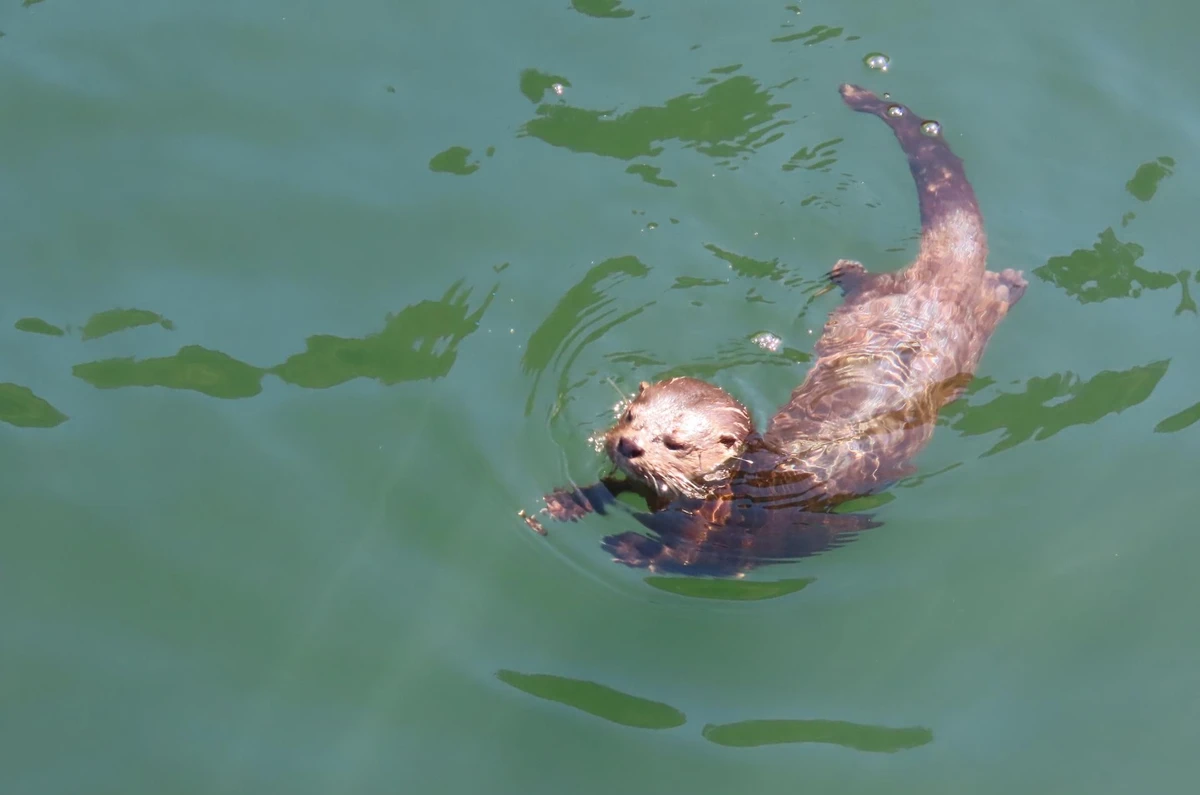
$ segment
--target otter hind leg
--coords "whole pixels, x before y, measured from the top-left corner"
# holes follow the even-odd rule
[[[827,276],[829,280],[840,288],[844,297],[863,291],[871,275],[861,263],[855,260],[839,259]]]
[[[871,273],[857,260],[839,259],[827,276],[830,283],[839,287],[844,298],[851,301],[867,293],[874,295],[883,295],[902,290],[904,285],[903,275],[894,273]]]
[[[1009,309],[1019,301],[1026,291],[1028,284],[1021,271],[1009,268],[999,272],[988,272],[985,279],[995,292],[997,296]]]

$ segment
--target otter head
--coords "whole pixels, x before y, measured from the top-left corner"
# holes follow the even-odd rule
[[[647,484],[662,498],[668,500],[681,496],[702,497],[714,486],[727,479],[753,428],[748,410],[724,390],[697,379],[682,377],[651,384],[642,381],[637,395],[604,437],[604,446],[612,462],[631,479]]]

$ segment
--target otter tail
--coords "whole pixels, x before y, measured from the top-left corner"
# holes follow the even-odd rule
[[[844,83],[839,89],[844,102],[855,111],[873,114],[884,120],[893,131],[907,157],[918,193],[921,227],[920,252],[912,267],[917,278],[982,278],[987,256],[987,245],[982,218],[974,192],[966,176],[961,159],[952,152],[936,122],[923,120],[904,105],[880,98],[868,90]]]

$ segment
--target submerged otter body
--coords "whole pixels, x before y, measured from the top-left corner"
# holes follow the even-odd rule
[[[901,271],[871,274],[858,262],[839,260],[829,276],[842,290],[844,302],[832,312],[814,349],[815,363],[762,433],[747,433],[737,444],[736,466],[704,481],[705,493],[679,492],[666,502],[650,502],[650,511],[636,516],[658,539],[631,532],[606,538],[603,545],[623,564],[677,572],[722,575],[815,553],[849,539],[851,533],[877,525],[866,515],[830,513],[837,505],[884,488],[912,471],[912,459],[931,439],[939,409],[959,396],[970,381],[997,325],[1028,286],[1019,271],[986,271],[987,245],[982,215],[959,158],[949,148],[936,124],[921,120],[907,108],[850,85],[841,86],[842,98],[852,109],[877,116],[889,124],[908,159],[917,190],[921,222],[920,246],[915,260]],[[605,502],[599,486],[574,494],[581,513]],[[633,470],[615,456],[614,463],[636,483],[655,473]],[[623,433],[637,434],[620,420],[607,434],[619,447]],[[561,510],[548,498],[551,515],[574,518]],[[663,386],[656,394],[665,405],[671,389]]]
[[[1028,285],[1020,273],[1011,269],[998,273],[986,270],[987,244],[982,215],[959,158],[950,150],[935,123],[924,122],[903,106],[883,100],[864,90],[846,84],[840,92],[851,108],[878,116],[890,125],[907,156],[919,196],[921,235],[918,254],[911,264],[898,272],[871,274],[859,263],[843,260],[834,267],[830,278],[843,289],[844,303],[833,310],[815,347],[815,363],[789,400],[772,418],[764,435],[766,444],[780,448],[793,460],[784,466],[811,472],[828,501],[872,491],[910,472],[910,459],[929,442],[939,409],[959,396],[969,382],[997,325]]]

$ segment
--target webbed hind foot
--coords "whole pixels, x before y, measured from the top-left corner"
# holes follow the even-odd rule
[[[830,281],[841,289],[843,296],[861,290],[865,283],[869,274],[865,267],[860,262],[846,259],[839,259],[827,276]]]
[[[886,294],[902,289],[904,284],[903,275],[894,273],[873,273],[867,270],[863,264],[855,260],[839,259],[830,272],[826,276],[830,283],[839,287],[844,298],[850,300],[865,293]]]
[[[986,276],[988,282],[996,292],[997,299],[1003,302],[1007,308],[1011,308],[1019,301],[1026,291],[1028,284],[1021,271],[1010,268],[999,272],[988,272]]]

